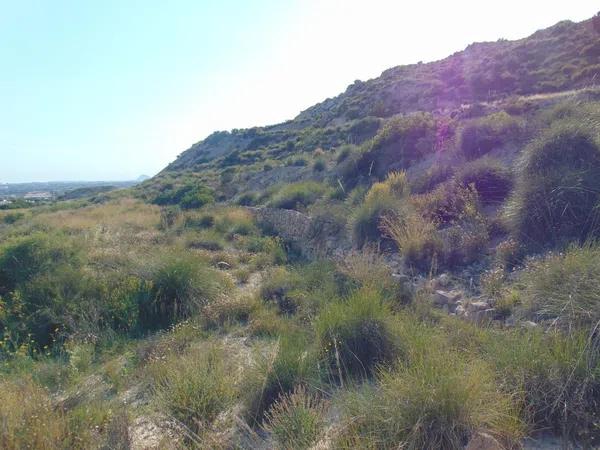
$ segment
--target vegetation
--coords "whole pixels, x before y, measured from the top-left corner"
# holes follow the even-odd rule
[[[572,447],[597,448],[600,444],[599,244],[596,219],[600,194],[600,106],[597,88],[588,85],[598,73],[596,19],[580,24],[564,22],[520,41],[477,44],[442,61],[390,69],[374,80],[354,83],[347,92],[301,113],[296,119],[276,126],[215,133],[183,154],[159,175],[133,188],[72,200],[22,204],[23,210],[0,210],[0,447],[10,449],[167,448],[272,448],[463,449],[482,440],[504,448],[518,448],[540,430]]]
[[[600,190],[599,172],[600,168],[600,150],[594,132],[570,123],[560,122],[555,124],[526,149],[520,165],[515,194],[510,211],[512,224],[518,237],[524,244],[537,248],[547,245],[559,245],[571,240],[582,242],[595,236],[598,222],[598,194]]]

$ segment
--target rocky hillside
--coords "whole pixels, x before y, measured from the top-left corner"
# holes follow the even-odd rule
[[[517,41],[499,40],[495,42],[475,43],[443,60],[395,67],[384,71],[380,77],[366,81],[356,81],[343,93],[305,110],[292,120],[278,125],[241,130],[217,132],[188,149],[166,168],[165,172],[191,170],[216,159],[245,152],[264,151],[276,157],[275,149],[284,154],[304,149],[310,144],[326,148],[347,142],[359,143],[369,136],[372,126],[359,121],[368,117],[381,119],[417,111],[424,111],[447,114],[465,104],[494,101],[509,97],[552,93],[588,87],[597,84],[600,71],[600,45],[598,20],[591,19],[578,23],[564,21]],[[300,147],[291,146],[301,141]]]

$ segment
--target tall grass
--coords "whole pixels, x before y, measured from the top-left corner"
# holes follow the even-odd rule
[[[379,373],[377,386],[366,386],[355,392],[350,392],[345,399],[343,408],[348,429],[341,436],[339,446],[345,448],[373,448],[388,449],[401,448],[410,450],[439,449],[462,449],[471,436],[479,432],[486,432],[509,444],[516,444],[522,435],[522,427],[511,397],[500,390],[496,384],[493,371],[482,361],[469,361],[458,353],[440,348],[429,348],[424,352],[412,353],[407,362],[396,369]]]
[[[526,313],[537,320],[553,320],[555,324],[566,330],[571,330],[583,327],[587,330],[600,322],[600,248],[595,245],[586,245],[582,247],[571,246],[565,253],[548,255],[530,262],[521,277],[521,284],[523,288],[520,298]]]
[[[315,326],[317,337],[317,344],[326,363],[331,377],[341,382],[346,378],[363,378],[372,375],[378,365],[394,362],[399,356],[402,351],[389,326],[390,308],[383,300],[379,291],[372,288],[364,287],[343,300],[336,301],[327,306],[316,319]]]
[[[282,396],[273,405],[266,415],[265,428],[274,438],[279,447],[283,449],[296,449],[300,450],[311,448],[316,442],[323,430],[325,423],[325,413],[327,405],[323,400],[313,394],[308,393],[305,387],[299,386],[291,393]]]
[[[236,381],[230,366],[225,358],[226,354],[224,349],[215,344],[205,343],[201,348],[189,351],[180,356],[170,355],[166,358],[153,363],[147,367],[156,401],[158,406],[168,414],[184,424],[195,433],[200,434],[222,412],[233,405],[236,395]]]
[[[524,153],[520,164],[515,193],[509,206],[508,215],[516,236],[522,243],[535,250],[549,246],[563,245],[571,241],[582,242],[597,235],[599,224],[599,210],[598,197],[600,193],[600,147],[594,132],[571,122],[556,123],[528,147]]]
[[[280,336],[273,351],[266,355],[259,356],[254,365],[245,376],[241,388],[245,414],[249,423],[256,426],[261,424],[265,414],[278,399],[282,395],[292,392],[298,385],[309,385],[318,383],[320,377],[319,370],[315,356],[311,349],[306,336],[300,333],[288,331]]]

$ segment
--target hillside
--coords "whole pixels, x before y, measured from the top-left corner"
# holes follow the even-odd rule
[[[199,165],[235,153],[263,151],[265,158],[286,154],[287,143],[301,144],[295,151],[306,151],[308,145],[319,146],[328,149],[342,142],[359,143],[365,137],[350,125],[368,117],[386,118],[399,114],[421,111],[449,114],[464,104],[493,101],[516,95],[523,96],[579,89],[597,84],[600,68],[600,43],[592,19],[578,23],[564,21],[518,41],[501,40],[487,43],[476,43],[440,61],[391,68],[375,79],[355,82],[342,94],[303,111],[294,119],[278,125],[228,132],[217,132],[183,152],[165,171],[190,170]]]
[[[215,133],[191,148],[158,175],[131,188],[105,192],[87,188],[68,193],[64,200],[0,211],[0,449],[195,449],[552,450],[600,448],[600,90],[596,82],[599,65],[600,17],[579,23],[563,22],[518,41],[475,44],[441,61],[389,69],[377,79],[354,83],[345,93],[310,108],[289,122],[274,126]]]

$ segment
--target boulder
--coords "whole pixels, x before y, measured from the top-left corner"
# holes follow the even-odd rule
[[[467,310],[469,313],[473,313],[478,311],[482,311],[488,309],[490,309],[490,305],[488,302],[482,301],[475,301],[467,304]]]
[[[450,306],[454,306],[462,297],[462,292],[457,290],[449,291],[440,290],[436,290],[433,296],[433,300],[434,304],[440,307],[446,305]]]
[[[493,308],[489,308],[484,310],[479,310],[471,312],[468,315],[469,319],[476,323],[490,323],[494,318],[497,311]]]
[[[445,273],[444,273],[435,278],[431,281],[431,286],[434,290],[443,289],[447,288],[450,284],[451,280],[449,275]]]

